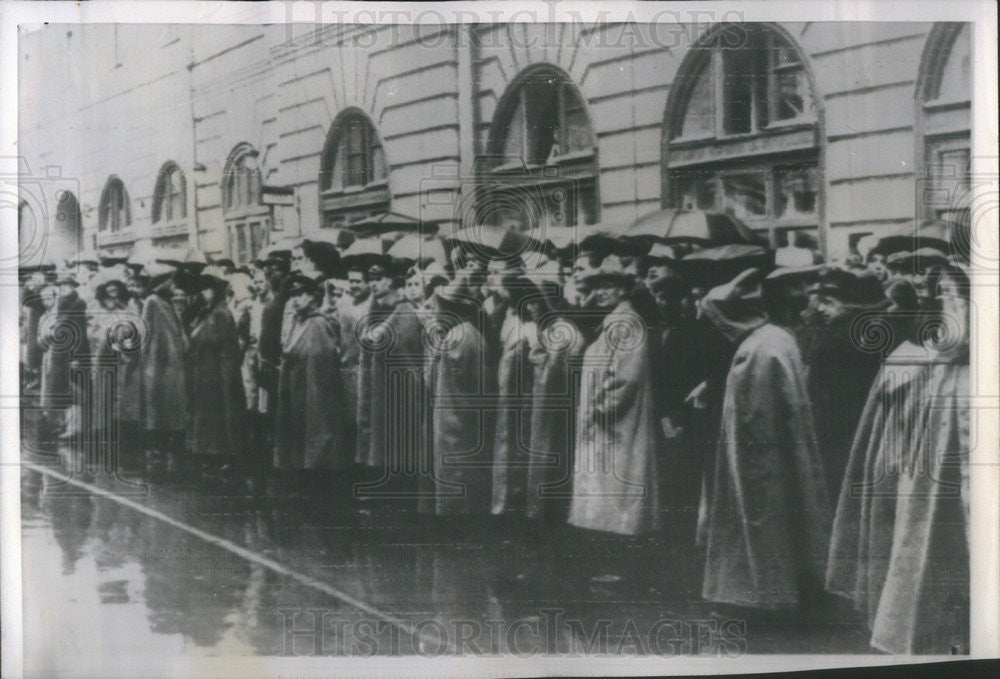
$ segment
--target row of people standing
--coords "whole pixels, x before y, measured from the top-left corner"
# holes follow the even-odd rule
[[[67,353],[41,319],[37,324],[44,384],[53,378],[56,353],[87,358],[93,379],[76,391],[108,395],[114,414],[95,419],[131,433],[124,451],[142,450],[151,458],[215,460],[200,469],[206,475],[226,468],[352,481],[327,487],[342,500],[382,499],[439,516],[503,515],[525,520],[547,518],[604,536],[655,535],[667,522],[691,526],[670,536],[695,539],[694,506],[698,506],[697,539],[706,552],[702,596],[711,601],[758,609],[793,609],[814,603],[819,589],[848,594],[844,563],[871,570],[876,552],[864,540],[879,540],[878,558],[900,570],[914,554],[912,532],[940,526],[941,517],[926,501],[863,504],[857,484],[892,455],[938,465],[942,451],[968,451],[959,440],[898,436],[899,421],[928,420],[925,399],[885,402],[875,392],[896,387],[893,365],[917,352],[916,369],[930,388],[960,398],[968,347],[941,350],[942,318],[961,313],[961,269],[948,265],[935,274],[923,301],[909,281],[833,268],[745,271],[717,287],[684,278],[667,261],[607,243],[579,251],[569,273],[552,262],[527,267],[530,257],[489,256],[454,248],[449,262],[421,267],[379,256],[336,277],[304,247],[272,251],[250,271],[165,260],[90,281],[104,323],[87,346],[82,303],[74,301],[74,278],[60,276],[61,296],[44,284],[27,296],[26,309],[38,298],[82,339]],[[876,619],[874,597],[890,611],[906,572],[857,585],[853,601]],[[914,319],[933,319],[934,301],[946,308],[935,334],[921,336]],[[939,429],[961,439],[961,408]],[[97,367],[116,364],[110,383]],[[87,400],[67,388],[74,409]],[[962,604],[961,592],[951,588],[952,609]]]

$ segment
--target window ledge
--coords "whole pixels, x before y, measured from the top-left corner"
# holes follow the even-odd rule
[[[323,197],[335,198],[341,196],[355,195],[369,191],[388,189],[388,180],[380,180],[368,184],[357,186],[353,186],[336,189],[326,189],[321,192]]]
[[[674,146],[693,146],[719,142],[736,142],[772,136],[777,136],[814,128],[816,124],[815,118],[797,118],[770,125],[762,130],[746,133],[726,134],[718,136],[692,137],[682,137],[671,140],[670,144]]]
[[[98,246],[105,246],[121,244],[126,244],[134,242],[136,238],[133,228],[130,227],[125,229],[117,231],[103,231],[98,233]]]
[[[923,108],[927,111],[935,111],[956,109],[963,108],[967,108],[971,106],[970,100],[966,99],[949,99],[945,100],[938,99],[923,102]]]
[[[180,235],[188,233],[188,225],[186,221],[178,221],[162,222],[154,223],[151,230],[152,237],[163,237]]]

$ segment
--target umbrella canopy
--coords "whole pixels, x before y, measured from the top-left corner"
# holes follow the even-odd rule
[[[677,263],[683,277],[693,286],[712,287],[726,283],[740,273],[750,268],[757,268],[767,273],[773,266],[774,252],[764,246],[742,243],[732,243],[703,249],[691,253],[681,258]]]
[[[543,244],[524,233],[490,225],[480,225],[464,229],[453,234],[446,239],[454,246],[458,246],[472,253],[488,259],[505,259],[524,254],[531,251],[540,252],[544,250]]]
[[[731,215],[719,212],[696,210],[663,209],[646,215],[633,222],[628,228],[625,235],[633,238],[650,239],[668,244],[689,243],[706,246],[732,243],[761,244],[761,239],[746,225]]]
[[[945,252],[949,252],[954,226],[951,222],[940,220],[934,220],[922,223],[918,228],[908,226],[879,238],[872,251],[887,256],[900,252],[912,252],[922,248],[929,247]]]
[[[443,242],[435,236],[425,236],[418,233],[408,233],[398,240],[389,248],[388,254],[395,258],[409,260],[413,262],[424,262],[432,260],[444,263],[448,261],[447,254]]]
[[[341,264],[346,270],[358,266],[366,269],[376,263],[384,262],[387,258],[386,251],[388,247],[388,241],[377,237],[366,237],[355,240],[341,255]]]
[[[349,225],[350,230],[364,237],[380,235],[395,231],[431,233],[436,233],[438,228],[437,224],[422,221],[414,217],[391,211],[387,211],[371,217],[364,218]]]

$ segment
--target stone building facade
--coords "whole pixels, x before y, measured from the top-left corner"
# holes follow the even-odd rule
[[[598,223],[622,230],[637,217],[665,206],[729,210],[780,245],[791,239],[814,246],[830,257],[844,257],[861,235],[898,228],[926,218],[956,216],[969,169],[971,91],[970,28],[962,24],[841,22],[687,26],[672,24],[494,24],[426,26],[52,25],[20,35],[20,129],[22,173],[44,186],[21,202],[22,264],[28,229],[47,234],[46,245],[31,252],[51,257],[81,249],[120,255],[147,244],[194,245],[208,253],[247,262],[262,245],[288,235],[305,235],[388,211],[440,223],[445,230],[477,220],[514,219],[525,225]]]

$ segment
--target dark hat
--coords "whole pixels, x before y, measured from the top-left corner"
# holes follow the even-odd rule
[[[878,277],[872,272],[864,272],[857,274],[834,267],[827,267],[820,272],[817,283],[810,287],[809,291],[834,297],[849,306],[872,309],[886,306],[888,302],[885,296],[882,284]]]
[[[305,257],[311,261],[316,268],[326,276],[334,276],[338,271],[341,257],[338,248],[332,243],[324,241],[304,239],[301,247]]]
[[[69,285],[75,287],[79,287],[79,283],[74,276],[69,273],[64,271],[58,274],[54,282],[58,285]]]
[[[207,289],[205,288],[219,289],[228,285],[227,275],[223,267],[217,263],[204,268],[197,278],[199,289]]]
[[[100,266],[105,267],[111,267],[113,266],[127,264],[129,260],[127,257],[121,257],[101,256],[99,259]]]
[[[604,258],[599,267],[588,272],[584,275],[583,279],[588,285],[593,286],[601,281],[613,281],[628,284],[634,281],[634,277],[627,272],[621,259],[618,255],[610,254]]]
[[[317,294],[320,289],[319,283],[316,279],[299,273],[294,273],[290,279],[288,291],[289,297],[293,297],[304,293]]]
[[[230,258],[212,258],[211,264],[221,267],[230,271],[235,270],[236,266],[235,262]]]

